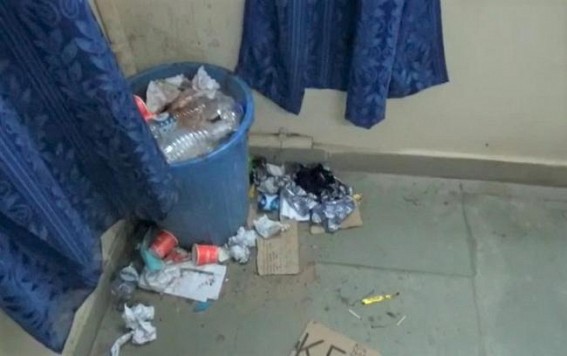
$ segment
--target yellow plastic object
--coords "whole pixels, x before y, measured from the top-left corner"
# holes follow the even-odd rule
[[[253,199],[254,198],[256,194],[256,190],[254,185],[251,185],[249,189],[249,190],[248,194],[250,199]]]
[[[363,305],[369,305],[386,301],[390,300],[399,295],[399,293],[394,293],[396,294],[390,294],[378,295],[365,298],[361,301]]]

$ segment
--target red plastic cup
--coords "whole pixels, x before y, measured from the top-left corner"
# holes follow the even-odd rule
[[[192,256],[194,264],[198,266],[208,264],[217,263],[218,261],[219,250],[218,246],[210,245],[202,245],[194,244],[192,248]]]
[[[166,256],[178,245],[178,241],[176,237],[171,233],[165,230],[161,230],[156,236],[150,248],[153,253],[158,257],[162,259]]]

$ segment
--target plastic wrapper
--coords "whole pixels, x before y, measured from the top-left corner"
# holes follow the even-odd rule
[[[317,198],[314,194],[309,194],[299,186],[292,182],[281,189],[281,199],[286,201],[289,206],[294,209],[298,216],[306,217],[305,216],[309,217],[311,209],[318,205]]]
[[[258,210],[263,211],[270,212],[275,211],[279,211],[280,207],[280,199],[279,195],[274,195],[266,194],[259,192],[257,200],[257,204]]]
[[[313,194],[321,201],[327,201],[338,200],[353,194],[352,188],[343,183],[337,178],[334,175],[330,169],[320,164],[307,167],[301,165],[295,175],[295,183],[307,192]]]
[[[188,86],[189,80],[184,75],[180,74],[180,75],[158,80],[154,80],[150,82],[146,91],[146,104],[149,110],[154,113],[159,113],[163,111],[165,107],[176,99],[184,88]]]
[[[216,92],[220,89],[219,83],[211,77],[208,74],[203,66],[201,66],[192,80],[192,88],[201,95],[205,96],[211,99],[215,96]]]
[[[327,232],[334,232],[340,229],[341,223],[355,210],[355,203],[352,197],[347,196],[341,199],[330,201],[325,201],[319,204],[312,209],[311,218],[313,223],[323,225]]]
[[[257,233],[264,238],[269,238],[274,236],[288,229],[289,225],[276,221],[269,219],[265,214],[257,219],[255,219],[253,223]]]

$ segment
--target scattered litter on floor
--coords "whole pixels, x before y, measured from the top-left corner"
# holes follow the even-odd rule
[[[252,161],[251,180],[254,184],[258,193],[258,208],[262,211],[273,211],[279,206],[280,219],[290,219],[298,221],[311,221],[314,226],[322,226],[326,232],[335,232],[343,227],[343,223],[357,210],[357,205],[352,188],[345,184],[336,177],[331,170],[320,164],[306,166],[299,164],[277,166],[270,164],[263,158],[257,158]],[[362,224],[361,219],[357,219],[355,224],[351,223],[350,228]],[[362,199],[358,194],[357,198]]]
[[[152,243],[150,249],[154,254],[157,258],[163,259],[178,246],[178,241],[176,237],[171,233],[165,230],[160,230],[154,238]]]
[[[357,202],[354,210],[340,225],[339,229],[342,230],[359,227],[363,226],[363,223],[359,207]],[[310,225],[310,234],[317,235],[324,234],[326,231],[324,227],[320,225]]]
[[[278,221],[270,220],[265,214],[254,221],[253,223],[257,233],[264,238],[269,238],[279,234],[284,231],[285,231],[289,228],[289,224],[284,224]]]
[[[152,341],[157,338],[156,328],[152,324],[155,314],[154,306],[146,306],[142,304],[138,304],[131,308],[130,308],[125,304],[122,318],[129,332],[119,337],[111,347],[111,356],[119,356],[121,347],[130,341],[134,344],[138,345],[142,345]]]
[[[238,230],[236,235],[229,238],[227,246],[228,246],[229,252],[230,257],[239,263],[244,264],[248,262],[250,258],[250,248],[255,247],[258,236],[254,230],[248,230],[241,226]]]
[[[396,297],[401,293],[398,292],[394,294],[388,294],[378,295],[367,297],[362,299],[361,302],[364,305],[369,305],[386,301],[391,300]]]
[[[243,227],[240,227],[237,232],[235,236],[229,238],[229,245],[239,245],[249,247],[256,247],[256,241],[258,236],[254,230],[248,230]]]
[[[245,264],[249,261],[251,252],[249,248],[245,246],[241,245],[233,245],[229,247],[230,255],[235,261],[241,264]]]
[[[335,232],[339,230],[343,222],[355,209],[355,203],[351,196],[346,196],[336,200],[323,201],[312,209],[312,221],[314,224],[321,225],[329,232]]]
[[[257,272],[260,276],[275,275],[297,275],[300,271],[298,227],[299,222],[311,223],[311,233],[324,233],[363,225],[359,207],[360,197],[353,196],[352,189],[341,181],[327,168],[321,165],[304,166],[299,164],[283,165],[274,165],[261,158],[253,160],[250,180],[252,184],[250,209],[246,227],[242,225],[224,246],[197,243],[190,245],[190,252],[179,245],[179,239],[170,232],[154,226],[148,230],[139,248],[143,266],[139,275],[134,266],[130,265],[121,271],[119,281],[130,288],[116,286],[116,291],[131,296],[136,287],[147,291],[194,300],[193,312],[202,313],[209,309],[213,301],[218,299],[226,278],[227,266],[222,264],[233,260],[244,265],[252,258],[255,247]],[[313,328],[314,333],[304,334],[295,354],[300,355],[307,354],[314,355],[351,350],[353,355],[378,355],[374,352],[345,337],[335,333],[316,323],[310,323],[308,329]],[[365,298],[362,302],[367,305],[390,299],[396,295],[382,295]],[[119,347],[135,336],[133,331],[118,339],[113,349],[119,352]],[[204,89],[214,96],[215,87],[203,77],[199,78]],[[174,102],[166,105],[167,109],[179,105],[179,100],[185,100],[183,92]],[[361,316],[352,309],[347,310],[354,317],[362,321]],[[317,342],[305,342],[314,335],[319,335]],[[257,211],[265,212],[259,216]]]
[[[192,255],[193,263],[197,266],[201,266],[209,264],[221,263],[226,262],[229,258],[229,252],[225,248],[213,245],[194,244],[192,248]]]
[[[403,315],[398,321],[396,324],[396,326],[400,326],[405,320],[407,317],[407,315]]]
[[[217,264],[210,264],[202,266],[197,266],[191,261],[181,263],[168,265],[159,271],[153,272],[146,269],[142,272],[138,285],[142,289],[176,296],[193,300],[205,302],[209,299],[217,300],[220,294],[227,270],[226,266]]]
[[[315,321],[310,321],[305,330],[296,344],[289,356],[320,356],[339,355],[362,356],[380,356],[380,353],[339,333],[334,331]]]
[[[140,248],[140,254],[146,268],[151,271],[158,271],[162,269],[164,265],[164,261],[157,256],[151,251],[150,246],[154,239],[157,232],[158,231],[156,227],[150,227],[145,234],[142,242]]]
[[[362,320],[362,317],[356,313],[356,312],[351,309],[348,309],[349,313],[355,317],[360,320]]]

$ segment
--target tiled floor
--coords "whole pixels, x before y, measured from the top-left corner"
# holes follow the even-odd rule
[[[137,293],[136,300],[156,306],[158,339],[150,344],[138,347],[126,346],[122,355],[230,355],[257,356],[288,355],[307,322],[313,319],[381,351],[382,355],[439,355],[550,356],[567,355],[567,190],[503,184],[357,173],[345,173],[340,176],[364,196],[362,211],[365,226],[331,235],[312,236],[303,228],[300,233],[302,272],[299,276],[259,277],[255,272],[255,264],[231,265],[221,298],[204,314],[193,313],[191,304],[181,299],[142,292]],[[106,355],[116,337],[122,333],[120,313],[111,308],[107,312],[91,355]],[[400,292],[400,296],[392,301],[370,306],[361,306],[359,300],[370,292],[381,293]],[[361,316],[362,320],[355,318],[348,311],[349,307]],[[402,316],[407,316],[401,325],[395,326]]]

